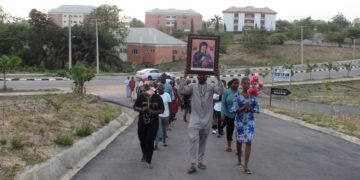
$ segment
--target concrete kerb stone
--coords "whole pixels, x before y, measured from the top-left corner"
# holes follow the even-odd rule
[[[95,132],[90,136],[85,138],[78,141],[71,147],[63,151],[54,157],[43,163],[26,169],[16,176],[15,180],[40,180],[59,179],[63,180],[70,179],[84,166],[99,153],[103,150],[122,132],[133,123],[137,116],[137,114],[130,109],[123,107],[122,109],[122,113],[119,117],[112,121],[106,126]]]
[[[314,125],[292,117],[276,113],[272,111],[265,109],[264,109],[261,111],[265,114],[290,122],[298,124],[304,127],[318,131],[326,134],[334,136],[355,144],[360,145],[360,139],[352,136],[347,135],[337,131]]]

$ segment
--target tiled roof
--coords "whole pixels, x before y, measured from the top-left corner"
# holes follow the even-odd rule
[[[223,11],[223,13],[230,13],[243,12],[247,13],[245,12],[254,13],[264,13],[273,14],[277,14],[277,12],[267,7],[261,8],[256,8],[252,6],[242,7],[235,7],[233,6]]]
[[[190,15],[197,15],[201,16],[201,14],[191,9],[184,10],[174,9],[160,9],[156,8],[146,12],[146,14],[163,14],[180,15],[185,15],[183,14]]]
[[[95,6],[83,5],[63,5],[57,8],[53,9],[52,9],[48,12],[49,14],[62,13],[85,13],[87,14],[92,12],[92,11],[97,8]]]
[[[154,28],[130,28],[126,41],[129,44],[142,44],[161,45],[186,45],[186,43],[173,37]]]

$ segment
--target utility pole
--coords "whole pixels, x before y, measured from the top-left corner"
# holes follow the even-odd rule
[[[301,64],[303,64],[303,26],[301,26]]]
[[[99,73],[99,49],[98,34],[98,29],[97,18],[96,21],[96,25],[95,23],[96,27],[96,64],[97,76]]]
[[[69,47],[68,45],[69,49],[68,51],[69,71],[72,67],[72,48],[71,44],[72,46],[72,42],[71,27],[71,16],[69,13],[68,17],[69,15],[68,22],[68,29],[69,31],[68,35],[69,37],[68,36],[69,40],[68,38]]]
[[[356,40],[354,37],[353,42],[353,59],[354,61],[356,57],[356,53],[355,55],[356,51],[355,53],[356,47]]]

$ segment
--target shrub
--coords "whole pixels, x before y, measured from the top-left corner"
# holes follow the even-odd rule
[[[0,144],[2,145],[6,145],[7,143],[7,139],[1,137],[0,140]]]
[[[332,82],[330,80],[326,80],[324,83],[324,85],[327,90],[331,90]]]
[[[23,148],[23,144],[21,139],[18,137],[13,137],[11,141],[11,145],[12,149],[18,150]]]
[[[53,141],[57,144],[63,146],[70,146],[74,143],[74,139],[73,138],[71,135],[57,135],[55,140]]]
[[[85,137],[91,135],[94,130],[94,127],[89,123],[83,123],[81,126],[76,129],[76,135],[80,137]]]

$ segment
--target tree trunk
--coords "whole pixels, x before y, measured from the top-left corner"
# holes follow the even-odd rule
[[[312,71],[310,71],[310,80],[312,80]]]
[[[331,79],[331,70],[329,70],[329,79]]]

